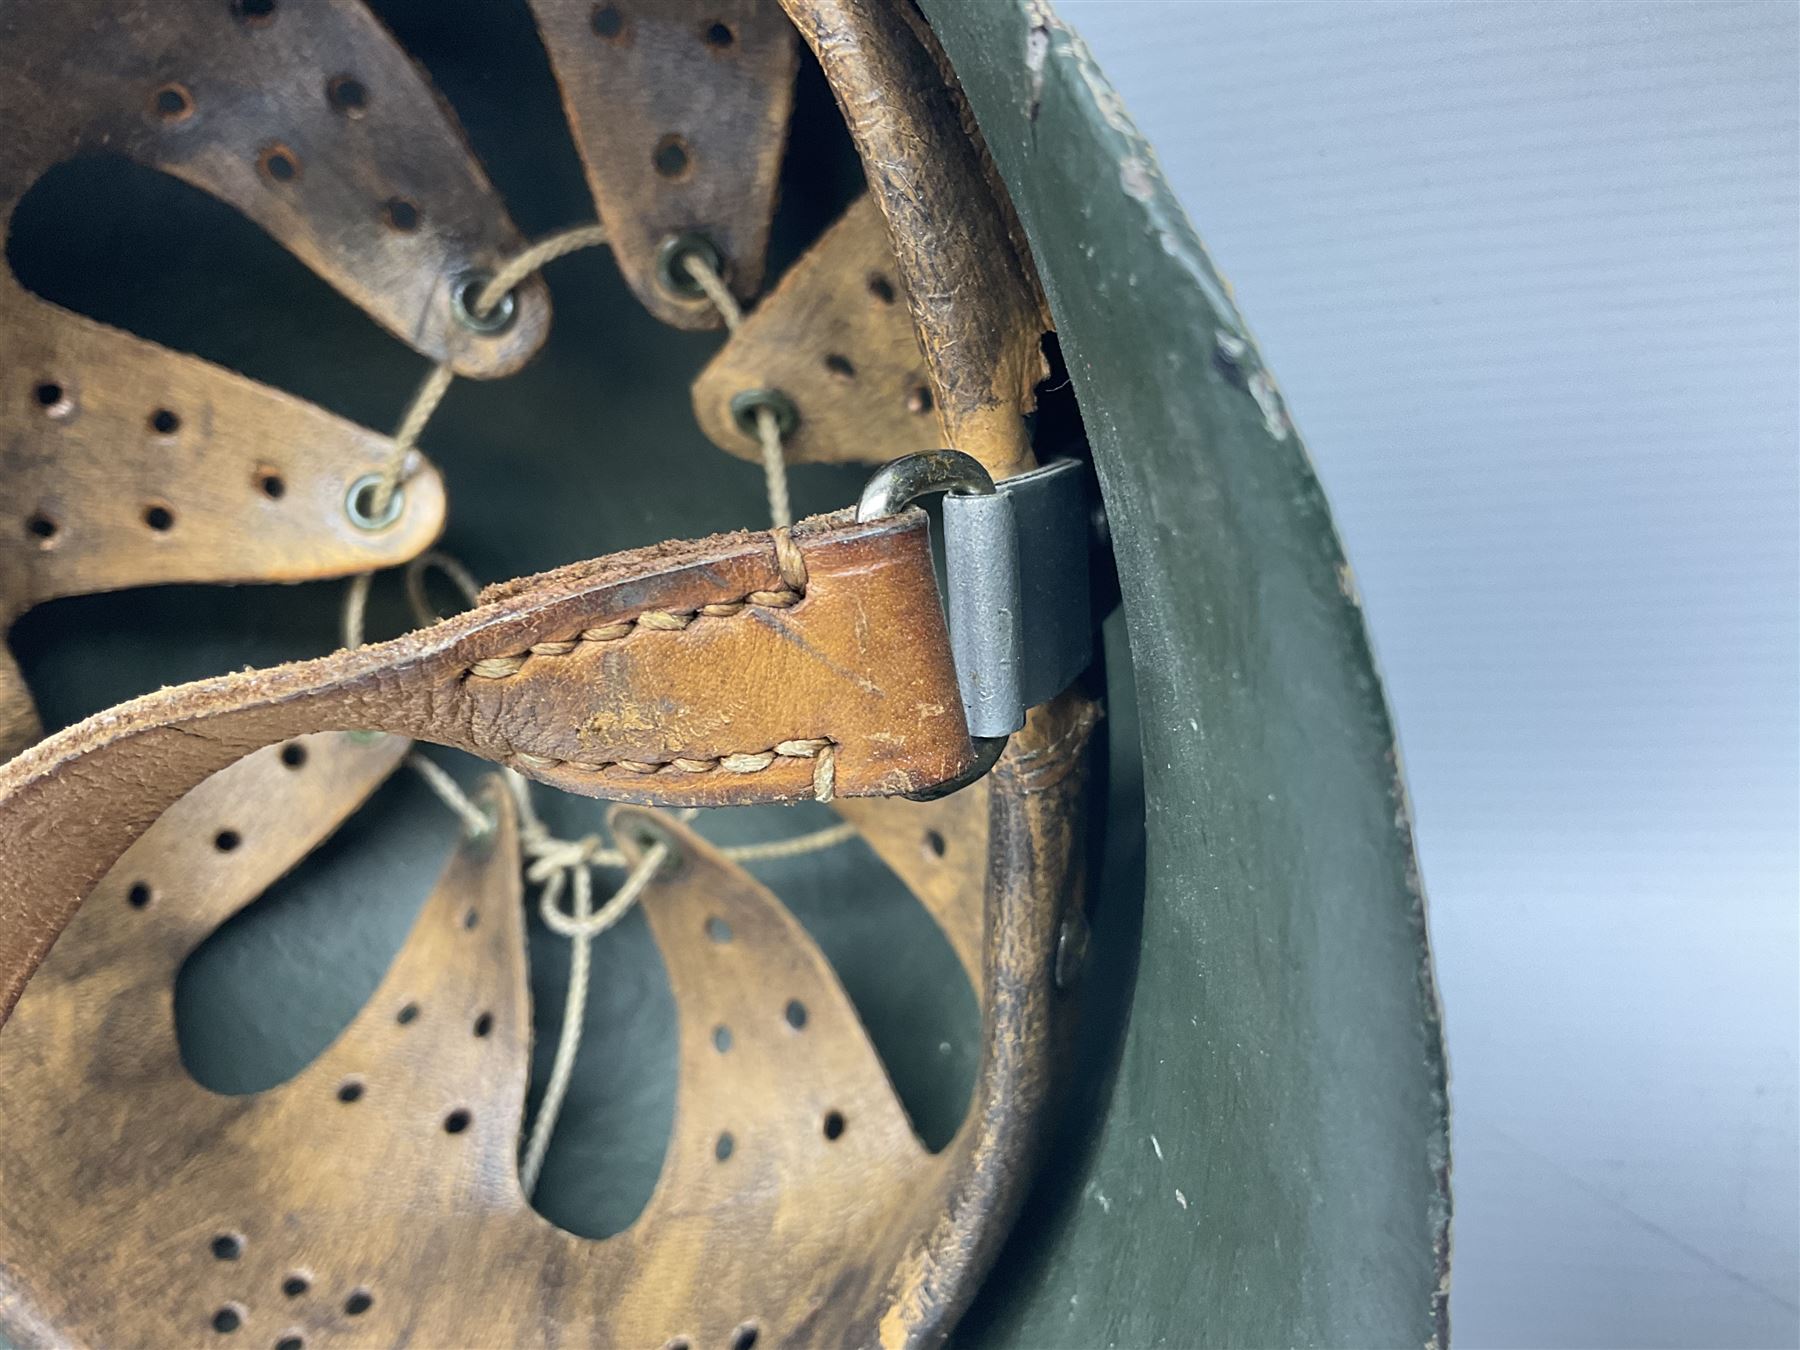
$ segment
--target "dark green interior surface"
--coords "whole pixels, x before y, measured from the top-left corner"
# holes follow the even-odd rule
[[[1351,580],[1322,492],[1232,302],[1142,141],[1082,46],[1038,0],[923,0],[1016,205],[1043,276],[1109,508],[1137,687],[1149,826],[1141,954],[1121,1059],[1093,1133],[1062,1139],[1046,1182],[958,1341],[995,1347],[1419,1345],[1443,1338],[1449,1212],[1446,1078],[1423,909],[1394,737]]]

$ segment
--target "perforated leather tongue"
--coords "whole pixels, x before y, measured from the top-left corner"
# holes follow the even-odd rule
[[[549,323],[548,295],[536,280],[519,289],[515,319],[503,334],[479,335],[452,321],[452,292],[460,277],[518,251],[519,237],[449,114],[418,68],[360,3],[344,0],[285,7],[268,0],[193,5],[32,0],[7,6],[0,28],[9,73],[0,83],[0,223],[48,168],[75,155],[116,154],[168,173],[236,207],[399,339],[467,375],[488,376],[515,370],[540,346]],[[345,509],[353,485],[388,462],[389,438],[221,367],[93,321],[31,294],[0,266],[0,478],[9,510],[0,537],[0,628],[48,598],[166,582],[295,581],[393,565],[418,554],[443,527],[444,489],[430,466],[415,464],[392,523],[361,529]],[[10,658],[0,654],[0,758],[35,738],[36,721]]]
[[[639,301],[662,321],[687,328],[717,327],[721,316],[678,267],[677,253],[686,248],[701,248],[740,298],[752,297],[760,288],[798,62],[798,38],[775,0],[599,0],[531,0],[531,9],[553,66],[599,218],[607,223],[621,270]]]
[[[381,986],[336,1042],[294,1078],[255,1096],[216,1096],[182,1068],[172,1016],[171,983],[187,952],[328,834],[397,763],[407,743],[326,733],[267,748],[217,774],[178,802],[121,857],[71,923],[0,1034],[0,1078],[23,1089],[0,1096],[0,1169],[9,1197],[0,1219],[0,1305],[10,1332],[48,1344],[184,1344],[223,1334],[291,1349],[340,1343],[718,1345],[908,1342],[939,1330],[966,1298],[978,1251],[997,1240],[1051,1051],[1048,937],[1064,904],[1080,903],[1065,822],[1090,710],[1074,706],[1028,731],[1021,754],[1001,766],[997,799],[984,781],[953,804],[970,820],[994,820],[1007,866],[989,882],[984,842],[962,831],[945,861],[949,805],[901,803],[874,825],[884,850],[918,853],[908,877],[964,953],[996,884],[1012,918],[995,934],[985,1012],[990,1051],[970,1122],[939,1155],[920,1144],[845,991],[812,939],[770,891],[686,828],[647,808],[615,807],[613,828],[630,855],[642,821],[675,845],[675,860],[640,896],[663,957],[680,1018],[677,1108],[662,1173],[646,1209],[626,1231],[595,1242],[554,1229],[532,1210],[518,1182],[517,1153],[528,1066],[529,1024],[517,833],[510,796],[496,787],[485,795],[498,827],[458,847]]]

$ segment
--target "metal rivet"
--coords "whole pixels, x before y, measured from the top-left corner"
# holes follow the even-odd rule
[[[393,486],[384,509],[378,514],[371,510],[376,490],[385,482],[380,473],[369,473],[358,478],[351,484],[345,499],[346,514],[353,524],[365,531],[374,532],[388,528],[398,521],[404,509],[404,488],[397,484]]]
[[[1078,911],[1063,921],[1057,934],[1053,973],[1056,989],[1065,991],[1073,987],[1079,980],[1086,961],[1089,944],[1090,929],[1085,916]]]
[[[470,331],[489,336],[501,333],[511,326],[517,314],[517,300],[514,292],[508,291],[485,313],[476,311],[475,305],[482,292],[493,279],[493,274],[482,270],[471,270],[460,275],[451,286],[451,310],[456,321]]]

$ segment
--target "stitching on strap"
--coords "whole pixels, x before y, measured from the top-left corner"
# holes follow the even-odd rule
[[[782,759],[810,759],[814,761],[813,780],[815,799],[825,803],[834,799],[836,744],[828,738],[788,739],[766,750],[733,753],[707,758],[676,756],[665,762],[628,760],[584,761],[564,759],[517,749],[511,750],[509,758],[518,765],[535,770],[563,769],[583,773],[599,774],[615,770],[642,776],[671,773],[696,775],[717,772],[748,774],[760,772]]]
[[[522,653],[476,660],[463,671],[464,676],[490,680],[503,679],[519,673],[531,656],[546,657],[570,654],[583,643],[618,641],[640,628],[656,631],[682,631],[698,618],[728,618],[742,613],[747,607],[790,608],[804,598],[809,575],[802,553],[785,527],[770,531],[783,588],[776,590],[756,590],[730,600],[709,603],[688,611],[648,611],[632,618],[584,630],[574,638],[535,643]]]

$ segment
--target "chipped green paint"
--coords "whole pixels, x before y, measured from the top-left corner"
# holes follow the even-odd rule
[[[1148,853],[1137,974],[1115,1078],[1098,1062],[1092,1129],[1068,1132],[999,1267],[956,1339],[963,1345],[1039,1347],[1430,1345],[1444,1341],[1449,1219],[1446,1081],[1438,1009],[1399,757],[1350,573],[1321,490],[1241,316],[1140,136],[1081,43],[1040,0],[923,0],[1018,208],[1047,289],[1113,521],[1141,725]],[[1125,905],[1124,888],[1103,876],[1097,905]]]

